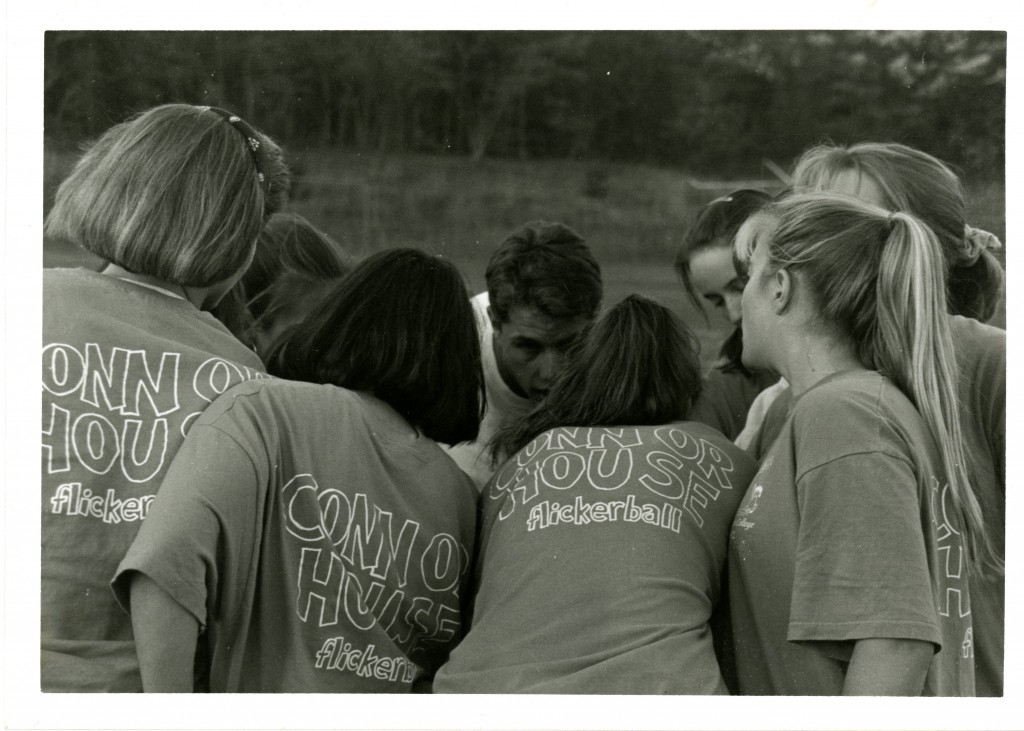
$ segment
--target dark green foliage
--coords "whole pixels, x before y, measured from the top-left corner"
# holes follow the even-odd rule
[[[1003,176],[1006,34],[1001,32],[908,31],[461,31],[145,32],[51,31],[45,41],[45,121],[51,142],[76,143],[95,135],[134,111],[169,101],[213,104],[234,110],[292,148],[338,146],[374,153],[421,152],[522,159],[563,158],[633,162],[679,167],[704,174],[765,176],[764,158],[785,166],[804,148],[823,139],[898,141],[919,147],[973,174],[996,180]]]

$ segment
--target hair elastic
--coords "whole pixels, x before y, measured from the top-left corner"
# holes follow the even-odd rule
[[[249,151],[255,166],[258,180],[261,186],[265,184],[265,162],[259,135],[250,125],[238,116],[220,108],[208,106],[202,108],[214,112],[223,118],[234,128],[242,134],[246,142],[246,146]]]
[[[978,260],[982,251],[994,252],[1002,249],[1002,243],[997,236],[985,230],[976,228],[969,225],[965,225],[963,245],[960,260],[967,265],[971,265]]]

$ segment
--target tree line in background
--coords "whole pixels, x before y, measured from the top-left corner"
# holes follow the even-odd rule
[[[569,158],[635,162],[679,167],[708,174],[749,174],[767,158],[785,165],[808,145],[826,138],[842,143],[868,139],[902,142],[923,148],[976,176],[1002,179],[1005,144],[1005,32],[904,31],[368,31],[164,32],[50,31],[45,38],[45,121],[48,140],[66,144],[91,137],[136,111],[165,102],[207,103],[233,109],[289,146],[345,148],[386,153],[419,152],[510,158]]]

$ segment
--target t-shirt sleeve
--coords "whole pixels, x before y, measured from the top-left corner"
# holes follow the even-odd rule
[[[788,635],[790,641],[828,643],[818,648],[846,660],[853,647],[851,641],[866,638],[915,639],[941,644],[939,624],[931,584],[917,483],[912,467],[906,460],[877,451],[844,456],[810,470],[798,480],[799,532]]]
[[[227,570],[230,562],[244,561],[251,556],[258,496],[257,473],[249,456],[234,439],[215,427],[198,425],[192,429],[171,465],[143,525],[117,570],[112,584],[117,601],[129,612],[130,574],[137,571],[146,575],[205,626],[207,619],[207,608],[216,598],[225,573],[244,576],[245,569]]]

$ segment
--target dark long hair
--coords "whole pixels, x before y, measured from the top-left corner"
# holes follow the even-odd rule
[[[430,439],[450,444],[473,440],[477,437],[484,399],[479,340],[473,311],[462,276],[451,262],[415,249],[390,249],[368,257],[341,280],[326,301],[303,322],[289,332],[268,359],[268,371],[279,377],[316,383],[328,383],[350,389],[368,391],[387,402]]]
[[[573,350],[567,367],[545,398],[526,415],[498,433],[490,444],[491,456],[497,462],[515,453],[544,431],[561,426],[630,426],[663,424],[686,418],[699,392],[701,381],[698,341],[682,321],[667,308],[641,296],[630,295],[603,315]]]
[[[337,242],[300,215],[293,212],[278,212],[269,217],[260,234],[254,259],[241,281],[250,311],[256,321],[266,316],[272,316],[274,308],[280,305],[281,298],[305,282],[312,283],[342,277],[352,269],[354,261]],[[283,278],[290,286],[282,288],[279,284]]]

